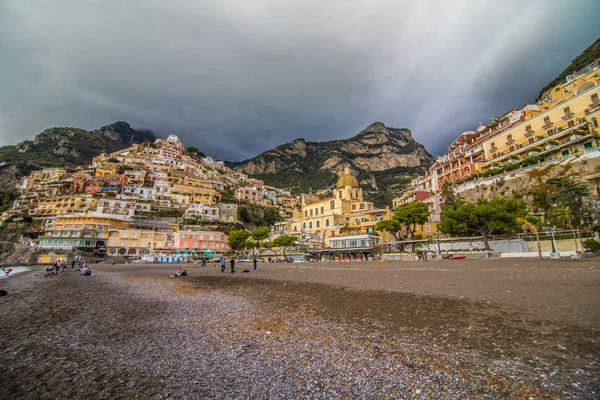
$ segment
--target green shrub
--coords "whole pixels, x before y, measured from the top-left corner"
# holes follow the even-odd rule
[[[600,242],[594,239],[589,239],[584,242],[584,246],[587,250],[592,252],[596,252],[600,251]]]

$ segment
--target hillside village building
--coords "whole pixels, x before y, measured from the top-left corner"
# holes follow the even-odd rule
[[[350,231],[356,234],[361,234],[375,233],[375,226],[378,221],[391,218],[390,209],[375,209],[373,203],[364,200],[363,193],[356,178],[351,174],[350,169],[346,165],[343,175],[339,178],[333,191],[333,197],[322,199],[309,195],[301,195],[301,209],[297,211],[290,223],[291,233],[298,236],[302,239],[310,239],[315,246],[320,242],[320,247],[328,245],[330,237],[340,236],[342,231]]]
[[[437,159],[426,175],[413,180],[410,187],[393,200],[394,207],[415,200],[429,203],[432,223],[438,222],[441,210],[441,199],[439,195],[444,184],[448,183],[467,200],[473,201],[482,196],[493,194],[493,186],[501,182],[510,190],[518,188],[526,177],[526,171],[548,165],[569,163],[580,171],[579,177],[590,182],[599,177],[597,171],[600,167],[600,126],[598,122],[600,118],[600,60],[596,60],[585,68],[567,77],[565,82],[554,87],[544,93],[537,104],[527,105],[520,109],[514,109],[493,120],[490,124],[462,134],[448,147],[447,153]],[[598,196],[596,185],[590,184],[591,193]],[[431,197],[423,199],[425,193],[429,193]]]
[[[263,203],[264,196],[262,187],[244,187],[236,189],[234,196],[236,200],[249,202],[251,203],[258,204],[262,205]]]

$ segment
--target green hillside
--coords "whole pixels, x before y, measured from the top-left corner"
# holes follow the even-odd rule
[[[553,87],[565,81],[566,77],[582,69],[591,63],[600,58],[600,39],[597,39],[592,45],[587,48],[578,56],[572,61],[570,65],[566,68],[553,80],[543,88],[537,98],[541,98],[542,94]]]

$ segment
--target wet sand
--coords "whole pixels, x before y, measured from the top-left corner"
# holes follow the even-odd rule
[[[600,317],[597,305],[600,295],[600,260],[529,260],[341,263],[323,264],[259,264],[258,270],[242,274],[243,269],[253,270],[251,264],[237,263],[235,274],[221,272],[218,264],[186,264],[188,278],[168,278],[180,265],[92,265],[93,277],[81,277],[71,270],[58,277],[44,278],[40,268],[0,281],[0,288],[10,293],[0,299],[2,321],[0,362],[6,367],[0,388],[1,398],[87,397],[98,398],[283,398],[306,397],[513,398],[598,398],[598,336]]]

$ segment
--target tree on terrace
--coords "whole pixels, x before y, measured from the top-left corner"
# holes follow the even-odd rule
[[[228,237],[228,243],[232,250],[238,253],[242,250],[246,248],[247,242],[250,236],[243,228],[238,230],[232,230]]]
[[[286,252],[287,248],[294,246],[296,246],[298,242],[298,238],[295,237],[290,235],[283,235],[279,236],[270,243],[274,247],[284,248],[283,249],[282,253],[284,258],[287,260]]]
[[[394,212],[393,220],[395,220],[402,224],[413,240],[417,225],[422,225],[428,222],[430,214],[428,205],[419,201],[413,201],[413,202],[402,204]]]
[[[577,238],[575,230],[573,226],[572,218],[573,214],[569,206],[559,207],[554,210],[554,217],[557,222],[564,228],[572,230],[573,237],[576,253],[580,252]]]
[[[264,226],[260,226],[251,231],[250,235],[252,239],[256,244],[256,247],[260,250],[262,246],[264,241],[268,238],[270,234],[270,230],[268,227]]]
[[[491,199],[480,199],[475,203],[464,203],[460,204],[454,208],[450,207],[444,207],[438,229],[443,233],[454,235],[462,235],[476,233],[480,234],[483,238],[484,245],[485,249],[489,249],[489,236],[493,233],[499,234],[516,232],[521,230],[521,226],[516,221],[517,218],[525,218],[527,215],[527,207],[525,202],[514,197],[504,198],[495,197]]]
[[[379,221],[376,225],[375,229],[379,232],[387,232],[391,234],[395,239],[399,241],[404,240],[403,225],[395,219],[385,220]]]

